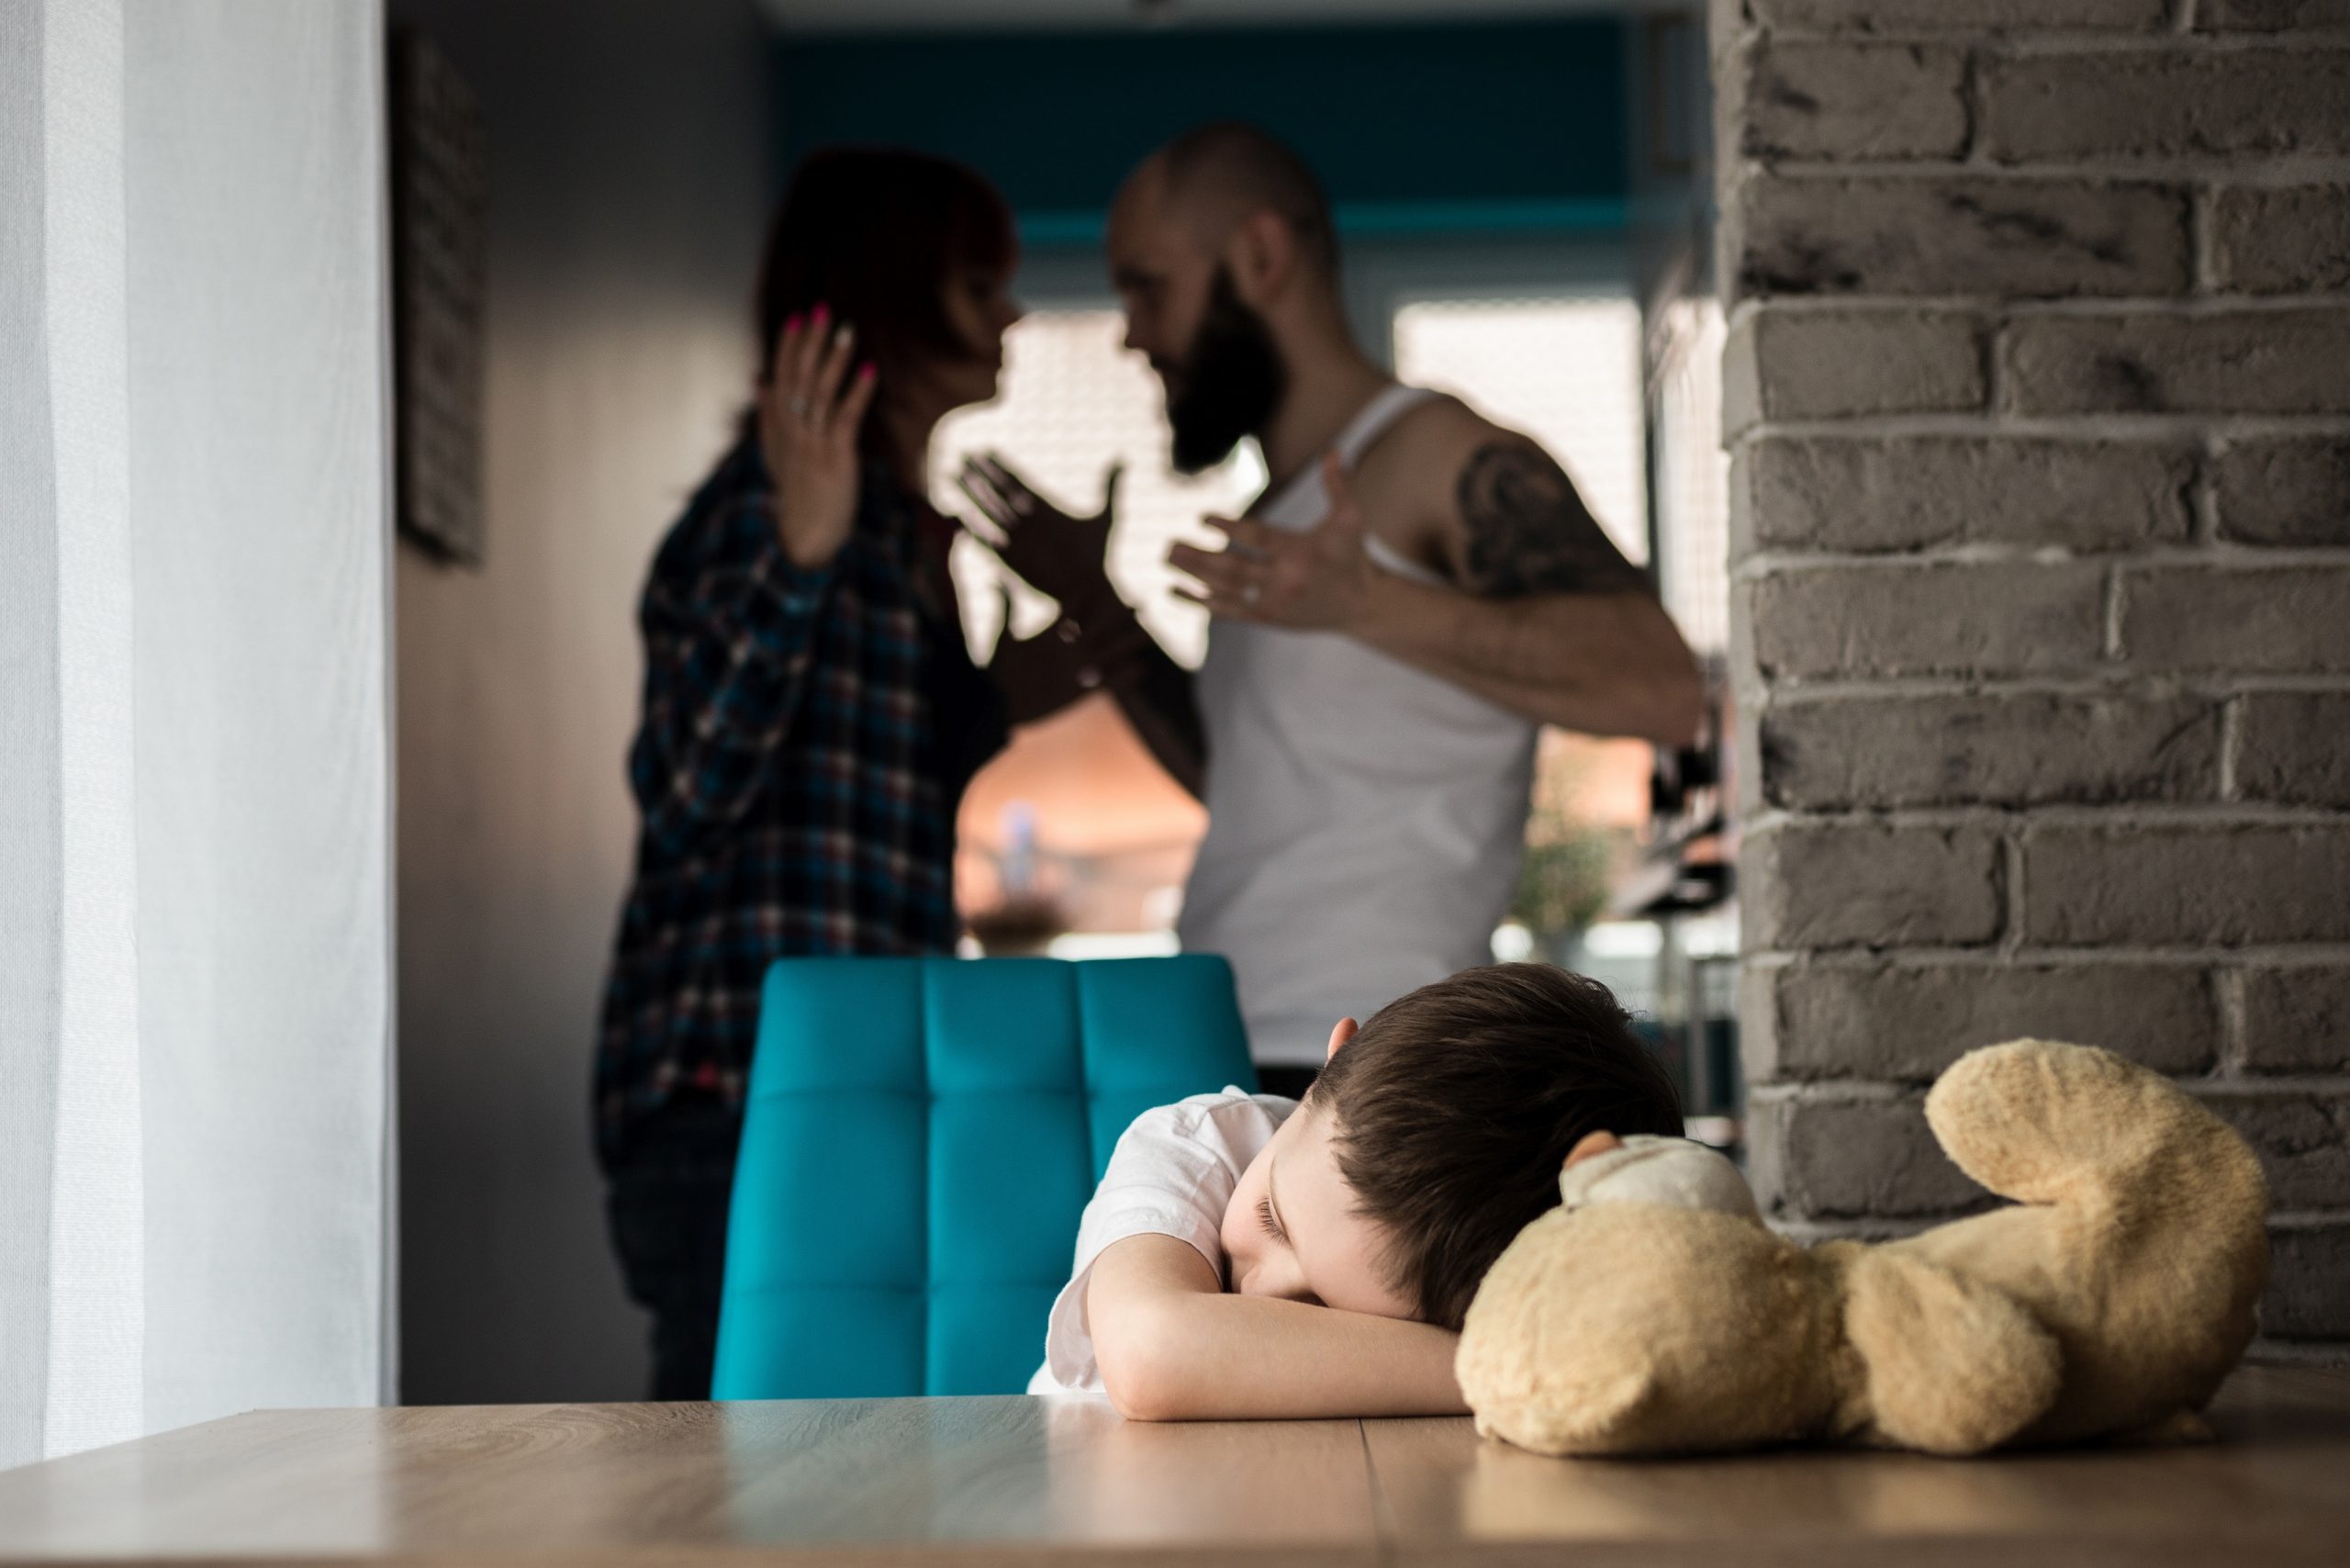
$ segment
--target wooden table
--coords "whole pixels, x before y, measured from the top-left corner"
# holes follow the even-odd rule
[[[2350,1563],[2350,1370],[2252,1368],[2237,1374],[2214,1410],[2225,1441],[2196,1450],[2074,1451],[1957,1462],[1887,1454],[1792,1452],[1697,1462],[1556,1462],[1477,1440],[1465,1420],[1144,1426],[1124,1423],[1101,1401],[1027,1398],[281,1411],[251,1414],[0,1474],[0,1559],[397,1561],[447,1562],[1141,1562],[1716,1564],[1998,1564]]]

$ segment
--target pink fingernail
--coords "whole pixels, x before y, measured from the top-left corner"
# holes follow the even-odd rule
[[[816,322],[821,323],[829,318],[829,306],[823,302],[819,302],[814,307],[811,315],[811,319]]]
[[[857,374],[859,381],[871,381],[877,374],[877,367],[872,362],[867,362],[859,367]]]
[[[798,313],[794,313],[787,319],[783,326],[783,330],[787,333],[797,332],[800,328],[803,317]]]

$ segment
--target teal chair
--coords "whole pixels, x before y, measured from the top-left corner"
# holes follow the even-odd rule
[[[1019,1393],[1042,1360],[1047,1309],[1069,1273],[1080,1215],[1120,1134],[1142,1110],[1230,1084],[1256,1087],[1228,964],[1215,956],[1112,960],[815,958],[778,960],[767,975],[733,1197],[713,1389],[718,1399]]]

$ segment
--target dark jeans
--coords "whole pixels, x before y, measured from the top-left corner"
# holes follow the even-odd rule
[[[667,1104],[646,1118],[631,1137],[627,1151],[610,1174],[606,1214],[630,1297],[651,1312],[653,1371],[649,1398],[661,1401],[708,1399],[710,1395],[724,1261],[727,1217],[741,1118],[712,1098],[696,1097]]]

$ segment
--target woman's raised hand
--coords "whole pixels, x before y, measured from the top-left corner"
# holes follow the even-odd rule
[[[776,486],[778,527],[786,554],[801,568],[828,564],[850,533],[857,508],[859,476],[858,430],[871,402],[877,378],[870,362],[849,373],[855,333],[847,321],[833,324],[828,308],[821,303],[806,317],[795,315],[783,325],[768,378],[758,390],[759,432],[763,455]]]

